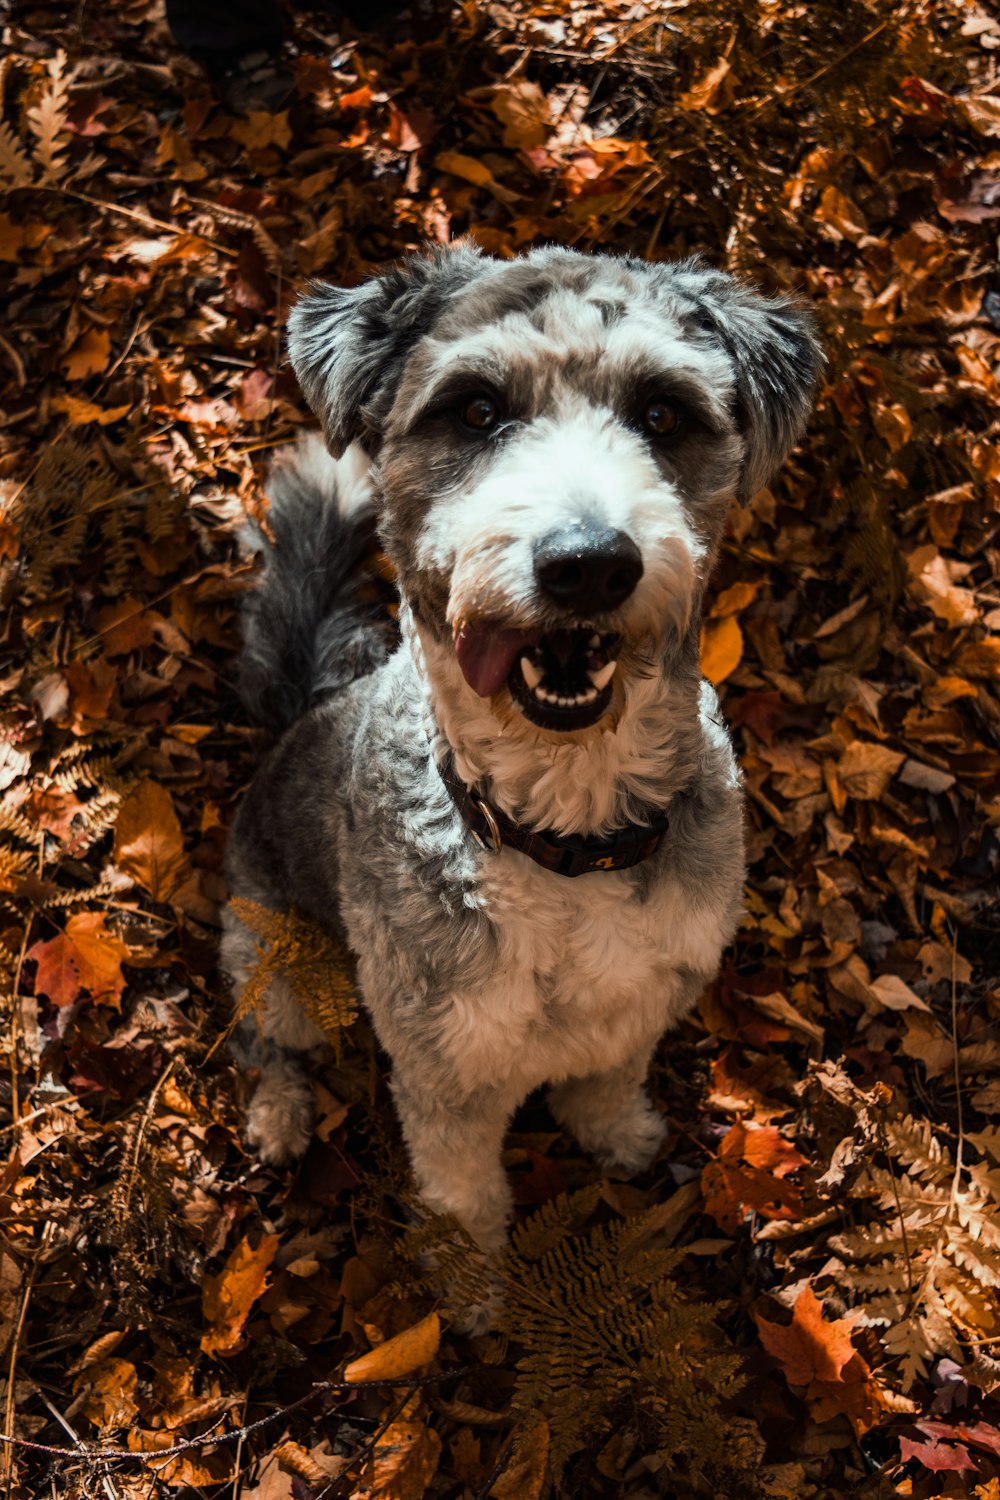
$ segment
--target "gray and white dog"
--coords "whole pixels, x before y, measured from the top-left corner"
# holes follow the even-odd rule
[[[422,255],[353,290],[317,285],[290,315],[290,358],[326,437],[303,442],[272,474],[265,574],[248,607],[241,684],[258,718],[284,733],[241,804],[230,843],[231,890],[277,909],[293,905],[344,937],[357,958],[360,991],[392,1064],[392,1087],[419,1190],[429,1207],[456,1217],[487,1252],[502,1246],[512,1202],[500,1155],[511,1113],[535,1086],[550,1084],[553,1113],[601,1163],[637,1171],[656,1157],[665,1128],[643,1085],[653,1049],[713,976],[740,917],[744,864],[740,779],[713,689],[699,674],[699,610],[732,495],[748,498],[771,476],[803,429],[821,358],[809,315],[791,300],[767,300],[697,261],[668,265],[547,248],[501,263],[463,245]],[[310,1140],[312,1099],[302,1059],[325,1040],[280,980],[271,986],[261,1029],[245,1024],[241,1045],[261,1076],[249,1109],[248,1136],[269,1162],[297,1157]],[[392,650],[356,584],[374,524],[399,577],[401,643]],[[229,912],[223,960],[238,985],[254,960],[254,937]]]

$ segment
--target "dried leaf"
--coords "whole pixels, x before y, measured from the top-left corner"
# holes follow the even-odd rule
[[[64,931],[52,939],[34,944],[26,955],[36,961],[35,994],[45,994],[55,1006],[73,1005],[80,997],[82,991],[86,991],[93,1002],[119,1008],[125,983],[120,964],[129,957],[129,949],[107,926],[104,914],[95,912],[81,912],[69,917]]]
[[[128,794],[121,807],[115,826],[114,859],[119,868],[132,877],[157,901],[167,901],[177,893],[189,875],[179,822],[169,792],[159,784],[148,780],[142,782]]]
[[[201,1348],[206,1354],[224,1356],[235,1352],[244,1345],[243,1328],[252,1306],[264,1292],[267,1282],[267,1272],[279,1246],[279,1236],[263,1235],[256,1247],[252,1247],[248,1238],[242,1239],[231,1252],[222,1270],[216,1275],[206,1275],[203,1286],[202,1309],[207,1328],[201,1339]]]
[[[345,1369],[343,1378],[348,1382],[394,1380],[409,1374],[430,1362],[436,1354],[440,1341],[440,1323],[437,1313],[431,1313],[414,1326],[380,1344],[368,1353],[351,1362]]]

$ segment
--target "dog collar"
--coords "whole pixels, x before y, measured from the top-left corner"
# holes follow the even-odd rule
[[[546,869],[567,877],[574,877],[587,873],[628,869],[653,855],[659,847],[669,826],[666,812],[655,816],[645,825],[630,825],[605,838],[577,835],[559,835],[553,832],[528,829],[510,819],[465,785],[457,775],[450,756],[437,769],[466,825],[481,848],[491,853],[499,853],[505,845],[521,852]]]

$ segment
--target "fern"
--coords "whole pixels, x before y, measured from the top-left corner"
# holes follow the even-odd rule
[[[272,983],[279,978],[286,980],[298,1005],[328,1035],[339,1057],[342,1031],[356,1019],[358,1007],[351,973],[354,964],[346,947],[316,923],[294,911],[281,914],[244,898],[234,898],[230,904],[236,916],[263,941],[258,948],[259,960],[246,982],[236,1012],[237,1021],[262,1007]]]
[[[656,1423],[659,1449],[668,1457],[685,1460],[695,1473],[722,1472],[731,1467],[721,1406],[739,1386],[736,1354],[723,1347],[709,1308],[686,1301],[671,1275],[683,1252],[643,1246],[648,1227],[642,1216],[572,1232],[585,1203],[594,1204],[592,1195],[561,1196],[515,1232],[503,1273],[504,1303],[499,1328],[521,1350],[512,1407],[522,1417],[541,1413],[549,1425],[551,1478],[557,1480],[572,1453],[603,1438],[624,1413],[635,1408]]]
[[[48,77],[35,104],[27,110],[27,122],[36,139],[34,158],[44,183],[54,182],[65,173],[66,163],[64,155],[68,142],[59,142],[58,137],[65,132],[69,105],[69,78],[65,75],[66,54],[60,51],[47,65]]]
[[[0,185],[9,190],[30,187],[34,181],[34,174],[30,160],[25,150],[6,122],[0,121]]]

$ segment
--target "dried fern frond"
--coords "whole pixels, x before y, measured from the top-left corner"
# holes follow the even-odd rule
[[[514,1233],[504,1272],[504,1304],[498,1326],[521,1351],[512,1406],[515,1413],[541,1413],[549,1424],[552,1477],[557,1479],[572,1453],[606,1434],[627,1408],[637,1407],[654,1418],[660,1448],[698,1472],[719,1475],[732,1467],[722,1406],[740,1385],[737,1354],[726,1348],[712,1321],[713,1307],[688,1303],[671,1275],[683,1252],[643,1246],[647,1228],[642,1215],[572,1234],[568,1226],[579,1217],[582,1194],[559,1198]]]
[[[0,185],[7,189],[27,188],[34,183],[34,173],[28,154],[9,126],[0,120]]]
[[[241,897],[230,902],[234,913],[262,942],[258,946],[259,961],[247,980],[236,1013],[236,1020],[260,1009],[274,980],[284,978],[303,1011],[327,1034],[339,1056],[342,1031],[354,1021],[359,1010],[352,976],[353,960],[345,945],[311,920],[293,910],[283,914]]]
[[[41,180],[50,184],[65,174],[66,164],[64,155],[68,142],[59,142],[59,136],[66,131],[69,106],[69,77],[65,74],[66,54],[61,51],[47,63],[48,77],[37,100],[27,111],[27,123],[35,137],[34,160],[41,172]]]

